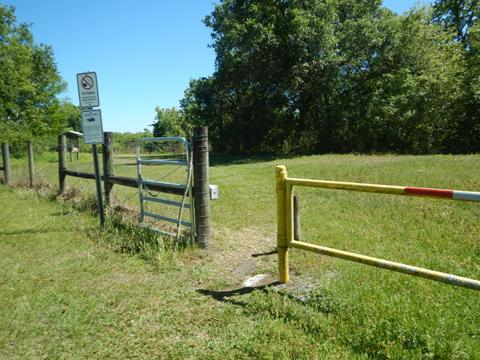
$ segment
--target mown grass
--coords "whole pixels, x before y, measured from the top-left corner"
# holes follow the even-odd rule
[[[291,281],[288,287],[273,284],[277,278],[275,255],[252,258],[251,254],[267,252],[275,247],[275,208],[274,169],[276,164],[284,164],[293,177],[474,190],[480,189],[479,156],[382,156],[326,155],[288,159],[212,159],[211,182],[220,185],[220,200],[212,203],[214,234],[212,249],[206,251],[187,247],[174,251],[167,241],[145,233],[134,224],[122,221],[114,213],[105,232],[100,234],[94,217],[68,204],[52,202],[31,192],[1,188],[0,227],[0,280],[0,356],[6,358],[44,357],[63,358],[215,358],[382,359],[393,358],[480,359],[480,296],[476,292],[299,251],[291,251]],[[301,201],[302,239],[306,241],[480,279],[479,204],[326,190],[296,188]],[[259,273],[266,273],[269,277],[256,289],[242,287],[242,280]],[[127,196],[119,186],[116,194]]]

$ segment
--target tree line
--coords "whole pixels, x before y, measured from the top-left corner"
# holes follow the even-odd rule
[[[54,57],[53,50],[49,45],[35,43],[28,25],[17,23],[14,7],[0,5],[0,142],[7,141],[13,143],[34,139],[46,139],[58,134],[66,128],[78,130],[79,124],[79,111],[77,107],[65,100],[61,100],[56,96],[64,91],[66,84],[60,75]]]
[[[14,7],[0,5],[0,142],[9,142],[11,146],[10,151],[15,156],[21,156],[25,154],[25,140],[35,140],[36,151],[49,150],[56,143],[58,134],[68,130],[81,131],[80,114],[79,107],[74,105],[68,100],[61,100],[58,96],[64,91],[66,83],[60,76],[51,46],[35,43],[29,25],[17,23]],[[138,138],[152,136],[151,132],[145,129],[141,133],[114,133],[115,139],[114,150],[120,152],[133,152]],[[74,140],[75,144],[83,141],[79,140]],[[82,151],[86,150],[82,145]]]
[[[436,0],[431,6],[414,8],[401,16],[382,6],[382,0],[221,0],[203,21],[211,30],[216,59],[215,72],[210,76],[192,80],[178,108],[167,109],[157,108],[153,131],[156,136],[189,134],[193,126],[208,126],[213,149],[218,152],[235,153],[266,152],[284,154],[303,154],[329,152],[467,153],[480,151],[480,49],[479,0]],[[13,7],[0,5],[0,141],[19,142],[29,139],[51,139],[65,129],[80,130],[79,109],[69,102],[58,98],[66,86],[60,75],[50,46],[35,43],[28,25],[17,23]]]
[[[478,24],[479,0],[436,0],[432,6],[414,8],[401,16],[382,6],[382,0],[359,1],[353,0],[222,0],[203,21],[211,30],[216,59],[216,70],[211,76],[192,80],[178,109],[157,109],[156,134],[185,131],[193,126],[208,125],[212,146],[216,151],[233,153],[264,152],[299,154],[331,152],[463,153],[478,152],[480,147],[480,29]]]

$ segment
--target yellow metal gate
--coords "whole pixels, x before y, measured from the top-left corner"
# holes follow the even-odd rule
[[[295,248],[381,268],[446,283],[451,285],[463,287],[480,291],[480,281],[472,279],[435,271],[349,252],[345,251],[294,240],[293,211],[293,190],[294,186],[312,187],[319,188],[378,193],[397,195],[424,196],[466,201],[480,202],[480,192],[474,192],[424,188],[370,184],[343,182],[289,178],[285,166],[276,166],[277,219],[277,241],[280,283],[287,283],[289,279],[289,263],[288,254],[289,248]]]

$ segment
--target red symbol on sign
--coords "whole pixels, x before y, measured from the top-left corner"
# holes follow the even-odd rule
[[[92,89],[93,85],[94,85],[94,81],[92,77],[88,75],[85,75],[81,80],[81,85],[85,90],[89,90]]]

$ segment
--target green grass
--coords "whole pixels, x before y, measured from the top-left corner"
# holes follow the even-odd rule
[[[220,199],[212,203],[213,247],[206,251],[186,247],[173,252],[168,243],[143,232],[129,222],[120,222],[114,214],[105,232],[98,232],[96,218],[66,203],[57,202],[29,191],[0,188],[0,281],[0,358],[165,358],[370,359],[475,359],[480,358],[480,293],[296,250],[291,251],[291,283],[287,286],[269,286],[256,289],[242,288],[242,281],[260,272],[269,275],[261,284],[269,284],[277,279],[275,255],[252,257],[254,253],[268,252],[275,247],[275,164],[285,164],[291,177],[447,188],[476,191],[480,189],[479,156],[380,156],[326,155],[277,160],[212,158],[211,182],[220,185]],[[480,279],[479,205],[474,203],[302,188],[296,188],[301,204],[303,241],[310,242]],[[56,163],[45,156],[36,167],[45,169],[45,182],[55,182]],[[117,198],[126,199],[135,190],[116,187]],[[22,160],[13,163],[17,183],[21,178]],[[135,175],[135,168],[118,166],[117,173]],[[84,153],[78,167],[89,168],[90,156]],[[93,182],[82,180],[83,191],[93,193]],[[133,196],[128,205],[134,208],[137,199]],[[70,186],[77,181],[69,178]]]

